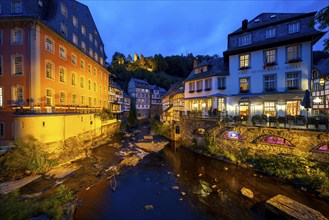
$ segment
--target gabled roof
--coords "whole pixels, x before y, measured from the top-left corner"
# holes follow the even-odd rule
[[[188,77],[185,80],[185,82],[189,81],[194,80],[215,76],[227,76],[228,74],[228,69],[225,63],[223,58],[216,58],[208,61],[205,60],[201,62],[208,66],[208,71],[196,74],[195,75],[195,70],[192,70]]]
[[[184,93],[184,80],[181,80],[177,82],[171,86],[165,94],[164,97],[172,95],[179,93]],[[183,90],[182,92],[180,91]],[[180,89],[181,88],[183,89]]]
[[[325,59],[320,60],[318,64],[313,66],[315,67],[314,68],[318,70],[321,77],[322,76],[329,76],[329,58]]]

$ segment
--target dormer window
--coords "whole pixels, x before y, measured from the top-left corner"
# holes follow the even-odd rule
[[[11,11],[13,14],[22,13],[22,1],[20,0],[12,0],[11,5]]]
[[[245,34],[247,35],[240,36],[239,39],[239,46],[241,46],[250,45],[251,43],[251,34]]]
[[[276,18],[276,15],[274,14],[270,16],[271,19]]]
[[[255,19],[254,23],[255,22],[256,23],[260,22],[260,19]]]
[[[288,26],[288,32],[289,34],[296,33],[300,31],[300,23],[298,22],[290,24]]]

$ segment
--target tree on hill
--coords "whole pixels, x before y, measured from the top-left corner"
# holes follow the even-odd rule
[[[329,27],[329,6],[326,7],[322,9],[315,15],[313,25],[317,23],[318,25],[319,23],[319,28],[320,30],[324,30]],[[329,39],[325,39],[324,42],[324,51],[329,51]]]

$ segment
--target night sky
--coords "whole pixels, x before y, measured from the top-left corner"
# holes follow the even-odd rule
[[[115,51],[121,52],[126,55],[135,53],[144,55],[145,57],[160,53],[164,56],[177,55],[192,53],[195,55],[211,55],[218,54],[222,57],[222,52],[226,50],[227,46],[227,35],[239,28],[243,19],[251,20],[259,14],[264,13],[276,12],[281,13],[304,13],[317,11],[329,5],[329,0],[300,0],[296,1],[288,0],[246,0],[232,1],[228,0],[194,1],[183,0],[177,1],[172,0],[168,1],[159,0],[151,1],[143,1],[133,0],[129,1],[111,0],[79,0],[88,6],[92,14],[97,27],[105,45],[105,51],[108,57],[109,63]],[[314,46],[314,50],[323,50],[323,39],[328,38],[328,33]]]

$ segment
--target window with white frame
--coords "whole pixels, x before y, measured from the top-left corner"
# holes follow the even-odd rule
[[[65,47],[61,46],[59,48],[59,55],[61,58],[66,60],[67,58],[67,51]]]
[[[84,76],[81,76],[80,79],[80,87],[83,88],[84,88],[84,84],[85,80]]]
[[[98,63],[98,55],[95,51],[94,54],[94,58]]]
[[[84,25],[81,25],[81,32],[85,37],[86,33],[86,29]]]
[[[218,89],[222,90],[225,89],[226,89],[226,78],[224,77],[219,77],[218,80]]]
[[[85,68],[85,61],[82,59],[80,59],[80,68],[84,70]]]
[[[64,92],[60,92],[59,97],[59,101],[60,105],[65,105],[66,103],[66,93]]]
[[[288,24],[288,32],[289,34],[296,33],[300,31],[300,24],[299,22],[295,22],[297,23]]]
[[[206,91],[211,90],[212,86],[212,78],[208,78],[210,79],[205,79],[205,89]]]
[[[53,89],[46,89],[46,105],[49,106],[53,106],[53,98],[54,94]]]
[[[104,65],[104,61],[102,57],[100,57],[100,64],[103,65]]]
[[[250,88],[250,78],[248,77],[244,78],[240,78],[239,81],[240,89],[240,93],[248,93]]]
[[[3,58],[0,54],[0,76],[4,75],[3,74]]]
[[[61,13],[66,19],[68,16],[68,14],[67,7],[62,1],[60,5],[61,7]]]
[[[59,66],[59,74],[60,82],[65,83],[66,83],[67,76],[67,72],[65,68],[61,66],[60,68]]]
[[[247,34],[242,36],[241,36],[238,38],[239,42],[239,46],[241,46],[250,45],[251,43],[251,34]]]
[[[203,85],[203,81],[201,80],[200,80],[195,83],[197,84],[196,91],[198,92],[202,91],[203,87],[202,83]]]
[[[286,115],[298,115],[300,114],[299,109],[299,101],[287,101],[286,104]]]
[[[66,37],[67,37],[67,26],[63,23],[61,23],[61,34]]]
[[[287,62],[296,62],[301,61],[301,45],[297,44],[299,45],[292,45],[287,47],[286,50]]]
[[[78,21],[77,17],[73,15],[72,18],[72,20],[74,27],[78,28]]]
[[[276,28],[273,27],[271,28],[266,29],[266,38],[274,38],[276,35]]]
[[[81,41],[81,48],[85,53],[86,51],[86,45],[84,41]]]
[[[21,55],[13,55],[11,58],[11,74],[14,75],[23,75],[23,56]]]
[[[76,55],[72,53],[71,56],[71,63],[75,65],[77,65],[77,56]]]
[[[55,44],[54,40],[53,40],[49,37],[47,36],[45,39],[45,49],[50,52],[54,53],[55,51]]]
[[[78,36],[77,35],[73,33],[72,37],[73,39],[73,43],[76,45],[78,45]]]
[[[264,101],[264,115],[271,116],[276,116],[275,103],[274,101]]]
[[[11,100],[13,104],[19,105],[23,103],[24,101],[24,97],[23,86],[17,85],[16,86],[12,86],[11,89]]]
[[[274,91],[276,87],[276,75],[274,74],[270,74],[272,75],[264,75],[264,90],[267,91]]]
[[[222,112],[226,110],[226,103],[225,98],[222,98],[218,97],[218,111],[221,111]]]
[[[78,75],[74,72],[72,72],[71,83],[71,85],[76,86],[77,76]]]
[[[46,78],[50,79],[54,79],[55,78],[55,74],[54,73],[55,67],[54,63],[48,60],[46,62]]]
[[[77,95],[76,94],[72,94],[72,105],[77,105]]]
[[[22,0],[12,0],[11,3],[11,13],[17,14],[18,13],[22,13]]]
[[[243,54],[239,56],[239,68],[241,69],[245,68],[249,68],[250,66],[250,54]]]
[[[23,44],[23,29],[17,28],[15,28],[11,30],[11,44]]]
[[[4,97],[3,91],[3,87],[0,87],[0,107],[3,107],[3,99],[4,101],[3,97]]]
[[[286,73],[286,88],[289,90],[300,89],[300,72],[288,72],[290,73]]]
[[[4,123],[0,122],[0,136],[1,138],[5,136],[5,127]]]
[[[90,46],[89,51],[89,56],[92,57],[93,57],[93,50]]]
[[[276,59],[277,54],[276,49],[268,49],[270,50],[265,50],[265,64],[270,65],[270,64],[272,65],[276,64],[277,57]]]

